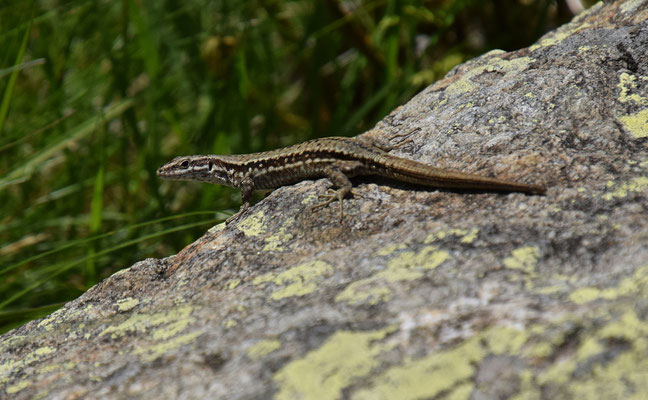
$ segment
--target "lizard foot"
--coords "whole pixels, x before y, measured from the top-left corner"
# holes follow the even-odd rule
[[[339,209],[339,219],[341,223],[343,219],[343,200],[346,195],[350,192],[353,196],[357,196],[359,194],[353,189],[342,188],[337,190],[328,189],[327,194],[322,194],[318,195],[318,199],[325,200],[311,207],[311,211],[315,211],[322,208],[327,206],[335,201],[339,201],[340,206]]]
[[[237,212],[231,216],[226,219],[225,223],[226,227],[228,225],[239,218],[249,207],[249,202],[245,202],[241,207],[238,212]]]

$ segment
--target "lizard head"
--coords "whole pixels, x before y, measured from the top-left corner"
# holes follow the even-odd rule
[[[183,156],[175,158],[158,169],[157,174],[160,178],[179,180],[193,180],[232,186],[231,180],[228,175],[221,160],[216,156]]]

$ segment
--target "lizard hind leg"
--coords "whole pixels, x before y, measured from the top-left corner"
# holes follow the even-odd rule
[[[315,211],[328,205],[335,201],[339,201],[339,217],[340,223],[343,219],[343,200],[346,195],[352,191],[346,188],[345,188],[340,188],[336,190],[329,189],[329,193],[317,195],[319,199],[324,199],[324,201],[311,207],[311,211]]]
[[[317,197],[324,200],[323,202],[315,205],[310,209],[313,211],[324,207],[335,201],[339,201],[339,218],[341,222],[343,218],[343,199],[349,194],[354,192],[350,181],[340,168],[333,166],[327,167],[325,172],[328,178],[337,189],[335,190],[329,189],[327,194],[322,194]]]

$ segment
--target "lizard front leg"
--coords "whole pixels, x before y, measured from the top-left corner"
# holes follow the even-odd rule
[[[245,212],[249,208],[251,199],[254,189],[254,184],[253,180],[249,177],[245,177],[241,182],[239,188],[241,191],[242,204],[238,212],[231,216],[225,221],[226,225],[239,218],[241,214]]]

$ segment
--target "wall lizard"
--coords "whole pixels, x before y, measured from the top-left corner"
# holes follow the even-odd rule
[[[200,181],[229,186],[240,189],[243,203],[239,211],[225,221],[230,223],[248,209],[253,191],[257,189],[272,189],[291,184],[307,179],[327,177],[337,190],[318,196],[325,201],[312,207],[313,210],[324,207],[336,200],[340,202],[340,221],[343,217],[342,200],[353,191],[349,177],[375,175],[409,183],[437,188],[464,189],[545,194],[545,189],[542,185],[525,184],[450,170],[436,168],[428,165],[388,154],[388,146],[362,138],[329,137],[312,140],[277,150],[241,155],[194,155],[178,157],[158,169],[157,175],[166,179]]]

